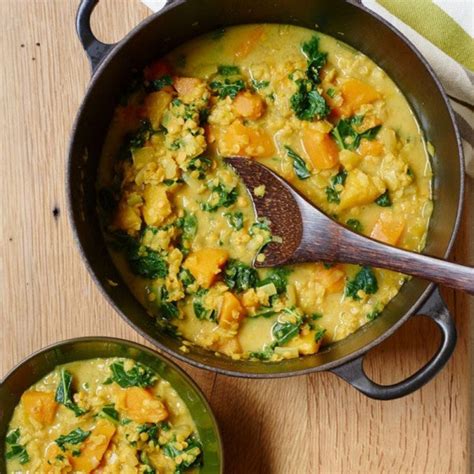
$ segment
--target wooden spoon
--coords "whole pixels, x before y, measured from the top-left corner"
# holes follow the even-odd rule
[[[379,267],[419,277],[474,294],[474,268],[451,263],[441,259],[412,252],[379,242],[354,232],[333,220],[315,207],[297,191],[272,171],[254,160],[240,157],[232,157],[224,159],[242,178],[250,193],[257,217],[269,219],[272,235],[281,238],[281,242],[271,242],[262,251],[266,258],[261,262],[254,260],[254,266],[258,268],[314,261],[351,263]],[[254,196],[253,189],[263,184],[266,192],[263,197]]]

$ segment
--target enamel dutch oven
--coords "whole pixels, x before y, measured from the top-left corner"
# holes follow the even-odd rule
[[[95,358],[123,357],[132,359],[144,364],[151,368],[162,378],[169,382],[185,403],[195,423],[203,449],[204,464],[200,469],[200,474],[223,474],[224,470],[223,448],[217,423],[210,407],[203,394],[197,386],[178,366],[168,359],[154,351],[142,345],[116,338],[96,337],[85,337],[58,342],[33,354],[21,362],[0,381],[0,472],[6,472],[5,459],[5,439],[13,412],[24,391],[55,369],[59,365],[77,361]]]
[[[96,207],[96,183],[98,163],[105,136],[118,98],[130,80],[133,67],[139,69],[187,40],[212,30],[230,25],[267,22],[293,24],[317,30],[338,38],[366,54],[388,73],[403,92],[411,105],[428,140],[433,143],[436,153],[432,161],[434,176],[433,186],[434,206],[425,252],[430,255],[447,258],[457,234],[462,205],[464,169],[460,139],[447,98],[437,78],[422,56],[405,38],[382,19],[355,2],[336,0],[168,0],[164,9],[146,19],[117,44],[104,44],[95,38],[90,27],[90,16],[98,0],[83,0],[78,10],[77,27],[79,36],[91,63],[93,75],[73,129],[69,154],[67,180],[70,218],[81,253],[96,283],[121,316],[142,335],[164,352],[198,367],[229,375],[257,378],[285,377],[319,371],[332,371],[369,397],[381,399],[392,399],[409,394],[429,381],[446,363],[455,348],[456,334],[454,322],[438,291],[433,285],[418,279],[409,280],[378,318],[343,340],[323,348],[319,354],[273,363],[230,360],[194,346],[186,355],[179,350],[180,342],[159,331],[152,319],[124,284],[109,256],[100,230]],[[365,375],[362,364],[366,353],[397,330],[408,319],[418,315],[426,315],[438,326],[442,336],[441,344],[433,358],[417,372],[405,380],[393,385],[384,386],[374,383]],[[121,283],[115,287],[108,285],[108,279]]]

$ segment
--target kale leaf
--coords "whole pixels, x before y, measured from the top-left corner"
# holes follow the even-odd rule
[[[363,290],[367,294],[375,294],[378,290],[378,284],[377,279],[374,272],[371,267],[365,266],[355,275],[355,277],[347,282],[345,292],[345,296],[350,297],[354,300],[360,300],[361,298],[358,294],[359,290]]]
[[[193,310],[197,319],[202,320],[206,319],[215,322],[217,319],[217,314],[216,310],[206,308],[203,302],[203,298],[207,293],[207,289],[200,289],[194,297],[193,302]]]
[[[19,442],[21,434],[19,428],[18,428],[8,433],[5,439],[8,449],[6,450],[5,457],[7,460],[17,458],[21,465],[25,464],[29,462],[30,458],[25,445],[21,445]]]
[[[311,175],[303,158],[296,153],[291,147],[285,145],[285,148],[289,157],[293,160],[293,166],[295,173],[299,179],[303,180],[309,178]]]
[[[149,87],[150,91],[158,91],[162,89],[167,86],[171,86],[173,83],[172,77],[168,75],[164,75],[156,79],[151,81]]]
[[[264,279],[260,280],[257,286],[261,286],[272,283],[274,284],[278,294],[283,294],[286,290],[288,277],[292,270],[282,267],[277,267],[277,268],[269,270]]]
[[[224,215],[227,219],[230,226],[236,230],[241,230],[243,227],[244,221],[244,217],[242,212],[238,211],[233,213],[229,212],[224,214]]]
[[[91,431],[84,431],[80,428],[76,428],[66,435],[62,435],[57,438],[55,442],[63,452],[67,449],[66,445],[77,445],[81,443],[91,435]]]
[[[336,141],[340,149],[354,150],[358,148],[362,139],[372,140],[375,139],[382,125],[380,125],[370,128],[361,133],[357,132],[354,127],[362,124],[363,116],[354,116],[346,119],[340,119],[331,132],[331,134]]]
[[[234,289],[239,292],[245,291],[256,286],[258,281],[258,274],[256,270],[240,261],[236,260],[229,260],[224,271],[224,280],[229,289]]]
[[[117,383],[121,388],[137,387],[146,388],[155,384],[158,379],[157,374],[151,369],[137,362],[134,365],[129,371],[125,370],[123,360],[115,361],[109,366],[112,373],[111,377],[104,382],[105,384],[109,384],[113,382]]]
[[[211,198],[213,198],[213,193],[217,194],[218,198],[217,202],[206,202],[201,204],[202,210],[209,212],[215,212],[218,208],[223,207],[229,207],[236,202],[238,196],[238,192],[237,188],[232,188],[231,190],[227,190],[223,185],[219,183],[218,185],[211,188]]]
[[[338,173],[331,178],[331,185],[326,187],[327,202],[339,204],[340,202],[340,191],[335,187],[338,185],[344,186],[347,177],[347,173],[343,167]]]
[[[240,74],[240,69],[238,66],[232,65],[219,65],[218,68],[217,73],[223,76],[227,76],[238,75]]]
[[[185,470],[198,467],[202,464],[202,445],[194,434],[186,439],[187,448],[182,449],[177,445],[176,441],[171,441],[162,446],[164,455],[175,460],[178,456],[183,460],[175,467],[175,474],[182,474]]]
[[[375,202],[378,206],[383,207],[390,207],[392,204],[388,190],[387,190],[375,200]]]
[[[87,412],[81,408],[73,401],[72,390],[72,374],[66,369],[62,368],[60,372],[60,380],[55,395],[55,401],[62,404],[73,411],[76,416],[80,416]]]
[[[319,39],[317,36],[313,36],[309,41],[302,44],[302,52],[306,55],[308,64],[306,73],[308,78],[315,84],[320,84],[320,72],[322,68],[323,68],[327,61],[327,53],[319,52]]]
[[[241,90],[245,89],[245,85],[242,79],[238,79],[233,81],[227,78],[222,81],[214,80],[209,85],[210,89],[216,93],[221,100],[227,97],[234,99]]]
[[[98,414],[99,417],[107,419],[115,423],[119,422],[119,413],[115,408],[114,404],[110,404],[102,407]]]
[[[347,220],[346,225],[351,229],[356,232],[360,233],[363,231],[363,227],[360,221],[352,218]]]
[[[297,117],[301,120],[312,121],[314,118],[321,119],[327,116],[331,112],[325,100],[314,87],[311,81],[304,79],[299,79],[296,81],[297,87],[297,91],[290,97],[290,104]]]
[[[192,158],[189,162],[187,166],[187,171],[193,171],[198,170],[198,179],[201,180],[205,178],[206,173],[210,168],[212,164],[212,160],[204,156],[197,156],[199,157]]]

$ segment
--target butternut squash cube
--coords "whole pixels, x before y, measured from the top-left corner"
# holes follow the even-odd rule
[[[117,393],[116,404],[118,410],[123,410],[127,417],[138,423],[157,423],[166,419],[169,414],[167,409],[163,403],[152,395],[148,390],[138,387],[133,387],[125,389],[119,389]]]
[[[330,268],[326,268],[322,265],[318,265],[316,270],[315,279],[323,285],[328,293],[332,293],[340,291],[344,288],[346,274],[345,273],[341,266],[337,265]]]
[[[156,226],[161,225],[166,218],[172,213],[171,205],[166,194],[166,188],[163,186],[146,185],[143,193],[144,203],[142,210],[143,217],[147,225]]]
[[[205,248],[200,250],[193,252],[188,256],[183,265],[186,269],[190,271],[200,286],[208,289],[215,281],[228,259],[228,253],[226,250],[213,248]]]
[[[307,355],[314,354],[318,352],[321,344],[321,340],[317,342],[315,339],[315,334],[312,332],[308,332],[304,335],[300,334],[289,341],[285,346],[285,348],[297,348],[300,355]]]
[[[377,100],[381,97],[377,90],[370,85],[357,79],[350,79],[341,84],[341,90],[344,101],[342,105],[339,109],[342,115],[353,115],[358,110],[361,105],[368,104]]]
[[[80,452],[79,456],[70,456],[70,462],[74,470],[82,472],[89,473],[98,467],[103,457],[116,430],[115,424],[105,419],[100,419],[88,438],[85,440],[80,448]]]
[[[360,144],[358,150],[362,156],[366,156],[370,155],[371,156],[379,156],[383,153],[384,149],[383,145],[380,141],[363,139]]]
[[[172,100],[172,95],[168,92],[164,90],[161,90],[147,95],[145,102],[145,107],[147,114],[154,129],[158,129],[161,123],[161,120],[165,111]]]
[[[379,195],[385,191],[384,186],[380,183],[358,169],[354,169],[348,173],[344,187],[340,195],[340,200],[339,209],[342,210],[357,206],[368,204],[373,202]]]
[[[322,133],[318,131],[310,129],[305,129],[303,132],[303,145],[306,152],[314,167],[321,170],[332,168],[339,164],[339,148],[332,138],[326,133]]]
[[[55,400],[55,396],[54,392],[44,392],[32,390],[25,392],[21,398],[25,411],[29,417],[44,425],[50,425],[54,420],[58,405]]]
[[[140,230],[142,221],[139,211],[137,208],[129,206],[126,201],[127,200],[122,200],[119,204],[114,218],[113,225],[115,228],[122,230],[132,233]]]
[[[253,94],[248,91],[244,91],[239,93],[234,100],[233,105],[236,112],[242,117],[250,119],[255,120],[262,116],[264,109],[264,103],[260,96],[256,94]]]
[[[187,96],[191,94],[203,82],[200,79],[191,77],[173,77],[173,86],[180,96]]]
[[[235,295],[230,292],[225,292],[223,296],[223,300],[220,311],[219,316],[219,326],[226,330],[237,331],[241,321],[246,315],[246,311],[239,300]]]
[[[265,130],[248,127],[244,125],[240,120],[235,120],[228,128],[216,134],[216,138],[219,152],[222,156],[242,156],[252,158],[259,158],[271,156],[275,154],[275,146],[272,138]]]
[[[370,237],[376,240],[392,245],[396,245],[398,242],[401,236],[405,226],[405,221],[401,218],[397,218],[390,212],[382,212],[372,230]]]

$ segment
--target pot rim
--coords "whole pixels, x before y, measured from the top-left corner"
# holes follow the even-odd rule
[[[228,376],[256,379],[284,378],[293,376],[304,375],[315,372],[328,371],[362,356],[388,338],[416,312],[434,291],[436,284],[430,283],[426,287],[411,308],[383,333],[361,348],[338,359],[325,364],[313,367],[285,372],[267,373],[254,373],[221,368],[189,358],[184,354],[169,348],[132,322],[124,312],[118,308],[112,298],[105,290],[94,271],[85,252],[80,240],[75,223],[72,205],[72,188],[70,184],[72,169],[72,159],[77,129],[88,98],[102,72],[122,49],[129,40],[157,18],[166,12],[184,3],[189,0],[176,0],[169,3],[163,8],[147,17],[116,43],[94,70],[72,128],[68,151],[68,157],[66,167],[66,188],[68,215],[73,231],[73,237],[89,273],[104,297],[125,322],[149,342],[167,354],[181,361],[201,369]],[[431,66],[416,47],[406,36],[378,14],[370,10],[363,5],[353,0],[344,0],[345,2],[371,16],[394,33],[406,45],[417,60],[421,62],[436,86],[451,120],[457,145],[457,157],[459,165],[459,198],[457,202],[455,221],[443,258],[447,258],[451,252],[459,230],[464,203],[465,177],[465,165],[461,137],[448,96],[436,74]],[[268,364],[278,364],[278,362],[264,362]]]
[[[158,359],[173,369],[178,373],[179,377],[185,380],[199,397],[206,410],[215,432],[217,440],[217,447],[220,459],[220,474],[223,474],[225,461],[223,443],[219,426],[213,410],[205,394],[193,379],[180,367],[175,362],[156,350],[139,343],[121,338],[104,336],[80,336],[82,337],[71,338],[58,341],[35,351],[23,359],[12,368],[7,373],[0,381],[0,387],[4,386],[12,375],[21,367],[42,354],[49,352],[55,349],[76,344],[96,342],[119,344],[136,349]],[[81,358],[77,360],[89,360]]]

